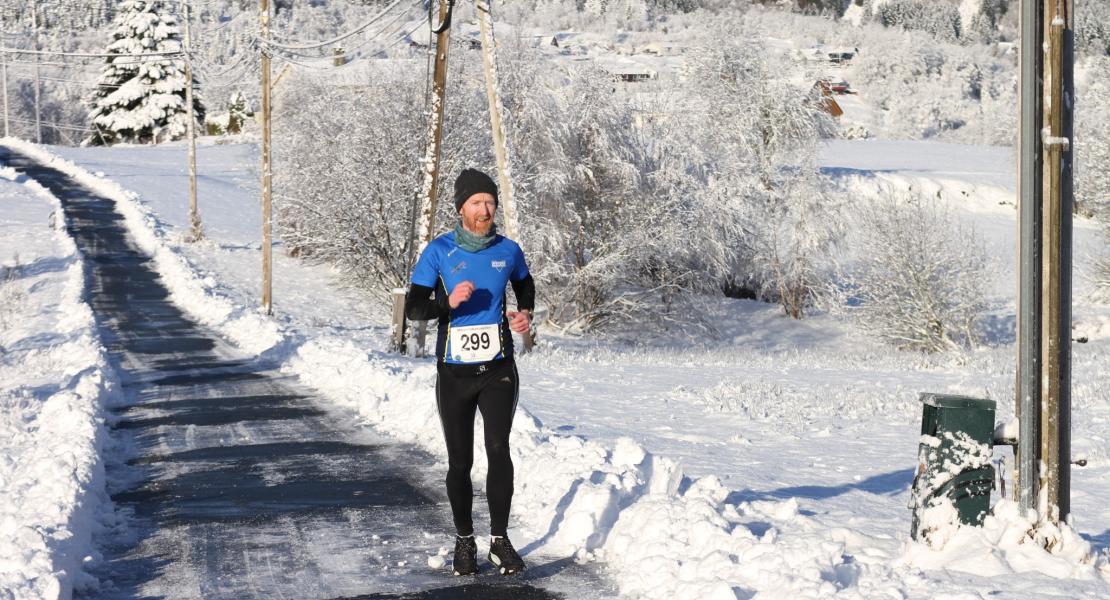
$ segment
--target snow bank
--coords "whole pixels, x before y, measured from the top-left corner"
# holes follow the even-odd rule
[[[28,142],[7,137],[3,142],[11,147],[63,172],[116,203],[116,209],[124,216],[126,226],[142,250],[153,258],[158,272],[166,280],[173,300],[201,322],[216,329],[246,351],[257,354],[270,350],[291,336],[290,332],[283,330],[275,320],[267,318],[256,309],[237,305],[218,289],[218,283],[210,277],[203,276],[198,268],[173,246],[168,227],[153,213],[136,193],[126,190],[113,181],[100,178],[71,162]]]
[[[1101,581],[1110,581],[1110,556],[1093,554],[1090,544],[1067,525],[1057,527],[1047,523],[1035,523],[1023,515],[1020,506],[1011,500],[1001,500],[992,507],[992,513],[986,516],[982,527],[973,527],[950,525],[943,531],[933,533],[931,540],[941,539],[939,551],[923,543],[910,542],[897,564],[925,569],[946,569],[984,576],[1004,575],[1027,572],[1040,572],[1056,578]]]
[[[72,240],[66,235],[59,201],[38,183],[19,176],[10,168],[0,169],[2,179],[23,183],[25,189],[50,202],[53,235],[43,235],[40,229],[50,211],[29,203],[4,202],[9,224],[14,211],[20,232],[0,237],[0,250],[20,252],[16,278],[4,284],[20,288],[3,298],[8,326],[0,327],[0,440],[0,572],[0,598],[69,598],[75,588],[95,583],[82,569],[84,563],[96,559],[91,540],[101,507],[107,503],[102,452],[106,439],[102,408],[117,385],[99,341],[91,308],[83,302],[84,281],[82,259]],[[32,207],[26,219],[19,206]]]

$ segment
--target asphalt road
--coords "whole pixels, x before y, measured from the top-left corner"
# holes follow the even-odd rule
[[[0,160],[50,189],[62,201],[69,230],[86,259],[87,300],[95,311],[101,337],[122,380],[122,400],[112,411],[108,482],[113,505],[96,543],[103,557],[88,570],[101,584],[82,593],[91,598],[253,598],[497,599],[614,598],[613,586],[592,566],[581,566],[570,560],[526,556],[530,569],[512,579],[497,575],[488,563],[478,577],[461,579],[428,566],[428,557],[452,543],[449,509],[442,487],[443,471],[422,451],[353,425],[355,416],[336,411],[272,365],[234,349],[174,306],[150,259],[135,247],[112,200],[99,196],[62,173],[0,145]]]

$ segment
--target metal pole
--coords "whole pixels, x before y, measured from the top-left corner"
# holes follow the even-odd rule
[[[511,176],[505,132],[501,115],[501,105],[498,93],[499,89],[496,62],[496,48],[489,4],[483,0],[479,0],[476,7],[479,17],[483,61],[492,134],[500,187],[500,200],[504,210],[504,219],[508,237],[523,245],[519,235],[519,223],[515,203],[515,197]],[[531,351],[534,339],[531,330],[522,334],[523,347],[522,354]]]
[[[436,50],[434,66],[432,104],[430,114],[429,133],[425,156],[422,162],[424,170],[421,192],[422,201],[417,230],[417,235],[420,241],[417,251],[418,255],[434,236],[434,226],[437,207],[437,190],[442,139],[442,127],[445,105],[446,82],[450,39],[450,16],[454,0],[440,0],[439,18],[441,25],[437,33]],[[416,353],[420,354],[424,349],[426,334],[426,321],[417,321],[415,330]]]
[[[271,194],[272,190],[271,169],[271,123],[270,106],[271,98],[269,49],[264,43],[261,47],[262,127],[262,243],[263,274],[262,307],[266,315],[272,315],[272,251],[271,228]],[[260,10],[261,38],[268,41],[269,29],[269,0],[260,0]]]
[[[184,239],[188,242],[195,242],[200,240],[203,236],[200,218],[198,213],[197,198],[195,126],[195,121],[193,91],[193,77],[191,66],[190,1],[186,0],[183,4],[184,14],[184,40],[185,44],[184,59],[184,65],[186,84],[187,122],[188,152],[189,196],[189,207],[190,231]]]
[[[34,63],[34,100],[36,135],[36,142],[42,144],[41,107],[41,87],[39,57],[41,55],[35,54]],[[36,0],[31,0],[31,8],[33,39],[33,44],[36,51],[40,50],[38,39]]]
[[[1019,505],[1027,511],[1036,510],[1037,489],[1039,482],[1040,441],[1041,299],[1041,205],[1042,155],[1040,133],[1042,122],[1041,89],[1042,66],[1041,61],[1043,0],[1021,0],[1019,163],[1019,208],[1020,278],[1018,300],[1018,350],[1017,410],[1020,426],[1017,453],[1017,480],[1015,488]]]

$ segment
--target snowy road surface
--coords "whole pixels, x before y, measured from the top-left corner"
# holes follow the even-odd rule
[[[448,508],[429,455],[350,424],[350,415],[326,410],[311,393],[264,361],[236,351],[180,312],[147,257],[135,249],[111,200],[100,197],[60,172],[0,147],[0,159],[41,183],[62,200],[70,231],[87,260],[87,292],[105,344],[123,382],[123,401],[113,410],[113,456],[108,457],[109,481],[116,517],[98,538],[101,552],[89,569],[101,582],[89,595],[99,598],[167,597],[182,598],[594,598],[614,596],[611,586],[591,569],[565,559],[530,558],[531,569],[521,578],[507,580],[488,573],[464,584],[429,566],[429,557],[445,554],[451,543]]]

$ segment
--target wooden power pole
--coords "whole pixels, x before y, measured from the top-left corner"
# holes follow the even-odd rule
[[[184,16],[184,37],[185,47],[183,55],[186,84],[188,156],[189,192],[189,208],[190,230],[185,240],[189,242],[199,241],[203,236],[200,218],[198,213],[197,198],[195,126],[195,121],[193,91],[193,78],[190,53],[191,49],[190,0],[185,0],[183,4]]]
[[[1017,412],[1020,421],[1016,499],[1025,511],[1035,511],[1039,518],[1056,524],[1067,520],[1070,512],[1070,408],[1071,363],[1070,359],[1073,183],[1072,164],[1074,25],[1073,0],[1021,0],[1021,107],[1019,149],[1020,280],[1019,293]]]
[[[1044,21],[1046,28],[1044,108],[1042,138],[1044,148],[1043,251],[1043,293],[1041,455],[1046,468],[1041,475],[1041,486],[1047,519],[1054,523],[1066,521],[1070,510],[1070,359],[1071,321],[1072,155],[1071,150],[1074,46],[1072,0],[1052,0],[1046,2]]]
[[[454,0],[440,0],[439,9],[440,27],[435,31],[437,35],[433,76],[432,104],[430,108],[428,138],[425,155],[422,160],[423,176],[420,194],[421,206],[417,221],[416,236],[419,242],[415,255],[419,254],[434,236],[437,205],[437,191],[442,140],[442,127],[444,114],[451,18]],[[395,309],[394,342],[402,352],[404,326],[403,312]],[[423,352],[426,334],[426,321],[416,322],[415,333],[415,355]],[[395,293],[394,302],[403,301]],[[396,322],[397,314],[402,320],[401,324]]]
[[[34,62],[34,101],[36,136],[36,140],[40,145],[42,142],[41,105],[40,56],[36,52]],[[38,0],[31,0],[32,33],[33,37],[33,44],[36,51],[40,51],[37,19],[37,12],[36,5]]]
[[[488,0],[478,0],[476,5],[479,18],[482,51],[492,136],[498,171],[500,203],[502,207],[508,237],[523,245],[519,235],[519,223],[516,209],[514,189],[512,184],[506,137],[502,119],[502,108],[499,96],[499,81],[497,72],[496,47]],[[534,336],[531,330],[522,335],[524,344],[523,353],[532,350]]]
[[[0,53],[4,61],[0,65],[0,88],[2,88],[3,104],[4,128],[4,137],[10,137],[9,112],[8,87],[7,78],[7,53]]]
[[[271,157],[271,121],[270,50],[266,45],[269,35],[269,0],[260,0],[260,20],[262,44],[261,49],[261,101],[262,123],[262,250],[262,307],[266,315],[272,315],[272,278],[271,199],[272,186]]]

